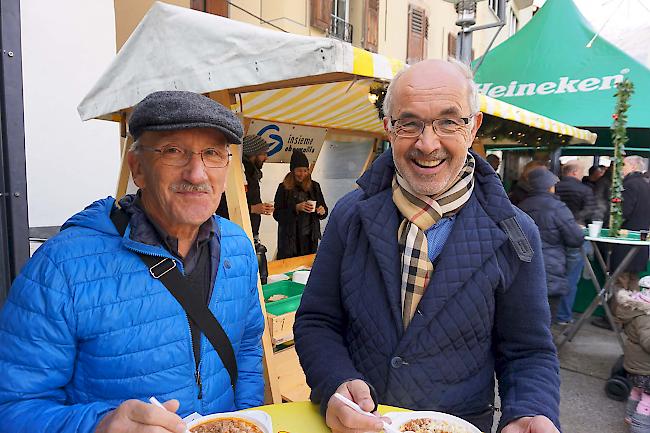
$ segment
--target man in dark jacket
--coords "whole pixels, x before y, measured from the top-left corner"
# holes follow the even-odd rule
[[[650,226],[650,185],[643,173],[645,166],[643,158],[636,156],[630,156],[625,158],[622,172],[624,176],[622,197],[623,217],[622,228],[630,230],[648,230]],[[629,290],[639,290],[639,273],[646,269],[649,256],[647,248],[641,248],[618,279],[617,286]],[[611,269],[614,270],[620,264],[631,247],[616,245],[612,248]]]
[[[247,201],[250,213],[251,224],[254,240],[259,244],[259,229],[261,222],[261,215],[271,215],[273,212],[273,203],[264,203],[261,198],[260,183],[263,175],[261,170],[268,157],[269,144],[261,137],[257,135],[248,135],[243,138],[243,145],[242,147],[244,172],[247,184],[246,187],[246,193]]]
[[[546,272],[548,296],[551,313],[551,318],[555,317],[561,297],[569,292],[570,286],[567,277],[567,248],[579,249],[583,243],[584,237],[583,232],[566,205],[554,194],[555,186],[559,179],[547,169],[542,167],[532,171],[527,178],[532,192],[529,197],[519,204],[519,208],[528,214],[535,222],[539,229]]]
[[[562,168],[562,179],[556,186],[556,193],[567,206],[574,216],[575,220],[580,224],[584,226],[594,220],[602,220],[602,216],[598,211],[593,190],[582,182],[582,166],[578,160],[566,163]]]
[[[269,144],[261,137],[257,135],[248,135],[243,138],[242,154],[243,153],[242,163],[246,182],[245,187],[248,207],[249,209],[253,236],[256,244],[259,244],[259,229],[261,222],[261,215],[271,215],[273,212],[273,203],[262,203],[260,188],[260,182],[263,175],[261,170],[268,157]],[[229,218],[225,194],[223,194],[219,206],[216,213],[225,218]]]
[[[430,59],[415,65],[397,75],[390,84],[384,103],[384,124],[392,149],[380,156],[358,182],[360,187],[340,200],[331,216],[297,314],[294,330],[296,348],[312,392],[311,399],[319,404],[333,433],[382,430],[380,419],[357,414],[331,395],[341,393],[371,412],[378,402],[412,409],[445,411],[463,417],[486,432],[492,429],[495,373],[498,380],[502,415],[499,421],[504,433],[555,433],[559,424],[559,364],[550,331],[545,275],[539,233],[529,216],[511,205],[498,178],[484,160],[468,150],[482,121],[471,71],[462,64]]]
[[[581,181],[583,168],[578,160],[566,163],[562,168],[563,179],[556,185],[556,193],[569,209],[578,224],[585,226],[593,220],[602,220],[602,212],[600,212],[592,189]],[[584,260],[580,247],[567,249],[567,261],[566,266],[569,288],[568,292],[561,298],[557,311],[557,315],[551,318],[561,325],[567,325],[573,321],[572,312],[578,286],[584,265]],[[584,248],[591,248],[590,244],[586,243]]]

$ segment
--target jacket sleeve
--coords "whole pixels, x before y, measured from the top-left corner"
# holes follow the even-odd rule
[[[73,308],[73,296],[67,284],[66,278],[55,263],[40,249],[27,264],[12,286],[7,300],[0,313],[0,401],[0,431],[16,433],[46,432],[69,433],[92,433],[101,418],[115,407],[106,403],[98,402],[87,404],[66,405],[66,394],[63,388],[71,381],[76,357],[76,320]]]
[[[630,218],[634,213],[636,207],[637,199],[646,195],[641,193],[633,182],[628,182],[628,187],[623,189],[622,196],[622,205],[623,219],[626,220]]]
[[[344,340],[344,335],[347,325],[340,288],[340,274],[345,245],[341,235],[344,231],[339,228],[342,213],[341,204],[337,204],[330,218],[327,226],[296,316],[294,327],[294,341],[301,365],[306,375],[308,384],[311,388],[311,400],[315,403],[320,403],[321,413],[325,414],[328,402],[340,384],[348,380],[357,379],[365,380],[363,376],[355,367]]]
[[[557,211],[556,217],[557,219],[557,226],[565,246],[571,248],[578,248],[582,246],[584,242],[584,235],[582,230],[575,220],[571,212],[566,205],[563,204]]]
[[[317,215],[320,220],[327,218],[328,214],[328,208],[325,202],[321,187],[319,183],[314,182],[314,185],[316,185],[316,192],[317,196],[316,199],[317,203],[317,207],[319,206],[323,206],[326,212],[322,215]]]
[[[546,280],[540,238],[532,223],[528,223],[524,232],[535,252],[531,263],[521,262],[518,267],[511,265],[516,271],[510,284],[505,289],[497,291],[494,331],[494,347],[496,358],[495,369],[499,386],[502,414],[499,424],[499,430],[513,420],[526,416],[545,415],[559,428],[559,391],[560,387],[559,362],[550,331],[550,313],[547,298]],[[518,260],[516,255],[512,254],[508,260]]]
[[[592,189],[587,186],[586,188],[582,188],[583,198],[582,208],[578,213],[578,219],[587,223],[596,220],[601,220],[603,217],[596,201],[596,199]]]
[[[639,341],[640,345],[647,354],[650,354],[650,318],[646,315],[635,318],[633,324],[635,321],[638,329]]]
[[[238,410],[264,405],[264,381],[262,365],[262,336],[264,329],[264,317],[261,309],[258,288],[258,266],[256,257],[251,249],[249,256],[250,266],[250,273],[249,292],[247,298],[247,316],[242,338],[237,356],[238,378],[236,385],[235,405]]]
[[[287,225],[295,221],[297,217],[297,213],[295,209],[296,203],[289,199],[289,194],[282,184],[280,184],[276,192],[274,200],[274,207],[273,218],[281,225]]]

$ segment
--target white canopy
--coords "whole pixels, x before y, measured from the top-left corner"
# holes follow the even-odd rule
[[[78,111],[83,120],[104,117],[135,105],[151,92],[161,90],[185,90],[204,93],[233,88],[235,93],[281,87],[272,83],[294,79],[293,85],[318,83],[313,77],[323,76],[322,82],[328,82],[353,79],[350,74],[389,80],[404,64],[354,47],[349,44],[330,38],[304,36],[272,30],[185,8],[156,2],[142,20],[107,70],[78,106]],[[294,81],[311,76],[309,83]]]

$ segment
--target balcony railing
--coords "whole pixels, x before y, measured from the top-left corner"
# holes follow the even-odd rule
[[[346,42],[352,43],[353,35],[353,26],[338,16],[332,15],[332,17],[329,36],[342,40]]]

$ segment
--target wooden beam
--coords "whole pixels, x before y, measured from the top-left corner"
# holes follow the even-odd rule
[[[232,159],[227,171],[226,190],[226,197],[228,204],[229,219],[242,227],[253,244],[253,238],[249,212],[244,187],[244,173],[241,161],[241,145],[231,145]],[[273,360],[273,349],[268,326],[268,321],[261,284],[258,275],[258,294],[264,317],[265,327],[262,338],[265,387],[265,402],[270,403],[281,403],[281,396],[279,382]],[[208,96],[227,107],[229,107],[235,102],[233,94],[226,91],[212,92]]]
[[[272,261],[268,263],[268,267],[269,275],[285,273],[286,272],[291,271],[301,266],[311,267],[315,259],[315,253],[310,255],[300,256],[296,257]]]

